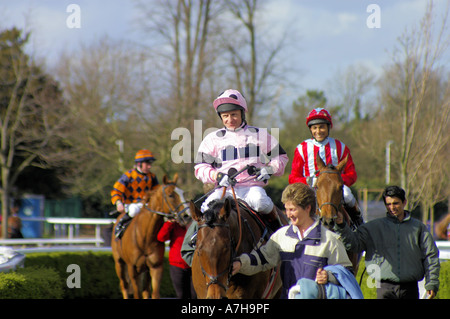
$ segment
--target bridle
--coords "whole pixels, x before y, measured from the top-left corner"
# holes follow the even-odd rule
[[[163,207],[165,202],[169,208],[169,213],[167,213],[160,211],[154,210],[149,207],[149,203],[144,204],[144,208],[150,212],[157,214],[172,220],[177,219],[177,217],[184,213],[185,211],[189,209],[189,205],[186,206],[184,205],[188,204],[188,201],[182,201],[175,207],[172,206],[168,198],[169,195],[165,192],[166,188],[170,186],[175,186],[175,183],[170,183],[163,185],[162,191],[163,195],[161,201],[161,207]],[[176,190],[173,192],[175,193],[179,196],[181,201],[181,196],[178,194]],[[184,206],[186,207],[184,207],[181,211],[177,211]]]
[[[212,275],[207,272],[204,268],[201,262],[200,256],[200,252],[201,251],[197,250],[197,255],[199,258],[199,262],[202,274],[210,280],[206,285],[207,288],[214,284],[218,285],[226,291],[228,290],[228,286],[232,275],[232,262],[236,255],[236,249],[233,238],[231,235],[230,225],[225,223],[214,223],[210,224],[204,223],[206,224],[199,225],[199,229],[207,227],[211,228],[218,227],[224,227],[228,228],[229,239],[230,247],[230,265],[225,269],[221,272],[216,275]],[[225,286],[222,282],[219,282],[219,278],[224,277],[222,276],[227,275],[227,282]]]
[[[319,213],[321,214],[322,212],[322,207],[328,205],[328,206],[332,206],[335,209],[336,213],[332,218],[334,221],[337,217],[337,214],[340,210],[343,204],[342,201],[342,197],[341,195],[341,200],[339,204],[337,206],[335,203],[331,202],[325,202],[321,204],[318,208]],[[325,170],[327,171],[320,172],[320,174],[325,174],[323,173],[330,174],[340,174],[340,172],[339,171]]]
[[[242,237],[242,232],[241,215],[238,202],[235,193],[233,186],[231,187],[236,206],[237,216],[239,227],[239,237],[238,244],[234,245],[235,242],[231,233],[230,225],[226,223],[205,223],[198,226],[199,230],[206,227],[212,228],[217,227],[224,227],[228,228],[229,241],[230,245],[230,260],[229,265],[225,270],[214,276],[206,272],[201,262],[201,260],[199,257],[199,262],[202,274],[211,280],[206,284],[206,288],[214,284],[218,285],[222,288],[227,292],[229,283],[232,276],[232,267],[233,261],[236,256],[241,243]],[[227,283],[225,286],[223,283],[219,282],[219,278],[225,276],[223,275],[227,275]],[[197,249],[197,256],[200,257],[200,253]],[[225,194],[226,189],[225,188],[222,197],[223,198]]]

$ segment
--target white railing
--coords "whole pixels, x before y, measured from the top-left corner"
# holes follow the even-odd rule
[[[77,218],[55,217],[32,217],[30,218],[22,218],[22,221],[46,222],[53,225],[55,233],[55,238],[30,238],[8,239],[0,239],[0,245],[34,245],[41,246],[55,244],[94,244],[98,247],[105,242],[101,237],[101,225],[110,225],[115,222],[115,219],[97,218]],[[78,238],[79,225],[95,225],[95,238]],[[60,237],[65,235],[65,231],[67,227],[67,237]]]
[[[437,248],[439,249],[439,258],[443,260],[450,260],[450,241],[436,241]]]

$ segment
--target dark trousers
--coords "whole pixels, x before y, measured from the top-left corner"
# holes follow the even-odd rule
[[[191,268],[187,269],[184,269],[176,266],[170,265],[169,269],[170,271],[170,275],[172,282],[174,288],[178,299],[196,299],[196,294],[192,282],[192,275]]]
[[[377,299],[419,299],[419,291],[417,282],[399,283],[388,281],[384,281],[383,279],[380,283],[380,288],[377,289]]]

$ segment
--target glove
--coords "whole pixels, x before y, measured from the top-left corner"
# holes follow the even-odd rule
[[[267,167],[263,167],[260,171],[259,176],[255,179],[258,181],[265,181],[269,180],[271,176],[269,175],[273,172],[272,171],[271,169]]]
[[[307,184],[311,187],[315,187],[316,185],[317,180],[317,176],[313,175],[315,176],[309,177],[306,178]]]
[[[225,174],[223,175],[222,176],[222,177],[219,182],[219,186],[225,187],[229,187],[231,183],[230,182],[229,176]]]
[[[128,205],[128,215],[131,217],[133,217],[137,215],[140,211],[143,206],[143,203],[133,203]]]

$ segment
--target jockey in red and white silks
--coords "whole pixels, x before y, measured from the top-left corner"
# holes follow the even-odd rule
[[[344,183],[343,194],[345,204],[351,207],[355,207],[357,203],[355,198],[350,190],[350,186],[356,182],[357,176],[354,163],[348,147],[342,142],[336,139],[329,137],[329,132],[332,127],[332,118],[328,111],[322,108],[318,108],[311,111],[307,117],[306,122],[312,134],[313,138],[304,141],[297,146],[294,155],[291,172],[289,176],[289,184],[299,182],[306,184],[315,185],[317,169],[316,159],[317,153],[326,165],[331,164],[337,166],[348,154],[348,161],[341,174]]]
[[[244,200],[254,209],[263,214],[270,214],[274,207],[272,200],[267,195],[263,187],[272,175],[279,176],[283,174],[289,158],[277,140],[265,129],[247,125],[245,118],[247,107],[245,99],[238,90],[226,90],[213,103],[214,107],[222,120],[225,127],[207,135],[199,146],[195,169],[195,176],[204,183],[212,183],[227,187],[227,194],[231,197],[232,193],[226,182],[217,179],[219,173],[227,174],[231,167],[239,171],[247,165],[252,165],[258,168],[262,168],[260,177],[249,176],[247,170],[237,176],[235,190],[236,196]],[[203,212],[212,200],[222,198],[223,188],[219,188],[206,199],[201,208]]]
[[[345,144],[338,140],[333,138],[327,137],[324,141],[319,142],[314,139],[308,139],[299,144],[295,150],[291,173],[289,177],[289,183],[301,182],[308,185],[307,178],[314,179],[315,175],[318,171],[316,164],[316,157],[318,153],[324,163],[336,166],[348,155],[348,161],[341,175],[344,183],[344,201],[353,207],[355,200],[349,188],[349,187],[356,182],[357,176],[354,163],[349,149]]]

